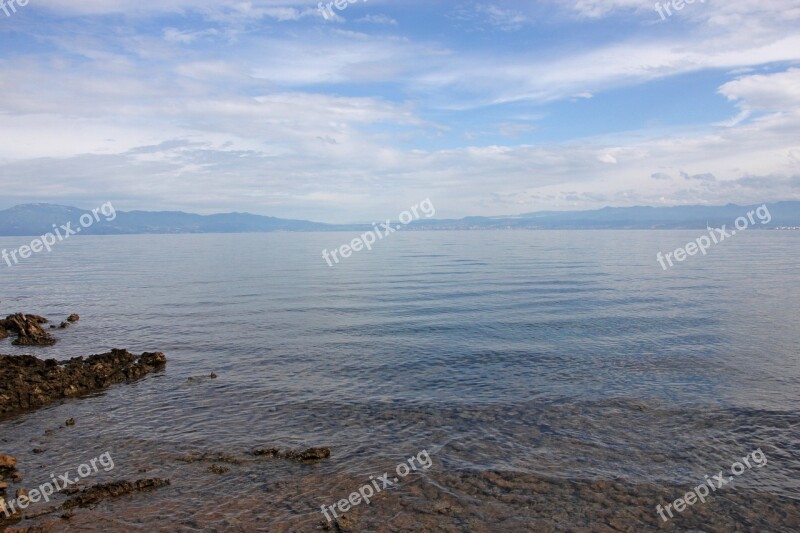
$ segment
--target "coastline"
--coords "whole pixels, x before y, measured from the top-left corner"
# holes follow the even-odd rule
[[[677,408],[643,400],[619,400],[581,404],[544,402],[510,407],[476,406],[448,409],[407,405],[340,406],[341,417],[349,422],[338,429],[338,441],[329,448],[275,447],[267,435],[252,434],[250,447],[237,444],[200,445],[190,440],[176,445],[148,435],[123,441],[84,430],[87,417],[103,415],[90,407],[68,425],[58,414],[104,396],[114,409],[149,401],[138,389],[165,368],[163,355],[146,353],[139,357],[116,349],[106,354],[58,362],[26,356],[0,356],[0,392],[13,382],[21,391],[50,382],[54,395],[23,405],[19,398],[11,403],[23,409],[7,413],[0,421],[34,434],[27,449],[0,443],[0,453],[14,452],[16,469],[6,471],[9,488],[4,498],[13,499],[16,489],[36,487],[55,464],[64,464],[63,451],[69,447],[75,466],[100,450],[112,450],[117,467],[56,494],[48,505],[37,504],[0,525],[13,532],[66,531],[129,531],[133,525],[150,529],[248,531],[493,531],[669,531],[700,530],[712,532],[765,530],[788,531],[800,528],[800,502],[749,483],[758,477],[743,478],[744,485],[720,493],[665,521],[656,512],[656,505],[670,503],[692,488],[686,482],[637,480],[636,468],[664,469],[687,460],[687,447],[678,440],[665,442],[664,452],[637,450],[623,440],[618,450],[589,449],[573,437],[588,432],[609,443],[608,435],[622,438],[614,428],[639,426],[656,436],[656,427],[676,417]],[[328,522],[319,506],[338,502],[412,454],[421,436],[410,435],[380,454],[368,446],[346,446],[348,437],[393,427],[402,436],[404,426],[438,428],[423,440],[440,444],[430,448],[431,467],[410,472],[408,476]],[[478,421],[500,420],[515,442],[533,442],[542,451],[564,449],[564,456],[517,457],[513,450],[494,449],[498,463],[475,468],[487,445],[472,427]],[[734,435],[754,415],[767,427],[784,427],[796,421],[796,413],[766,412],[750,414],[732,410],[710,415],[705,422],[697,411],[688,410],[677,423],[686,428],[714,423],[714,429]],[[188,377],[183,385],[197,397],[212,397],[212,386],[224,385],[225,374]],[[771,441],[761,445],[772,463],[788,460],[775,446],[790,449],[791,443]],[[692,452],[709,461],[715,444],[708,441]],[[263,415],[276,418],[293,417],[292,412],[277,409]],[[628,456],[611,475],[601,467]],[[113,432],[114,418],[92,424]],[[63,388],[77,374],[81,387]],[[537,425],[531,425],[528,413],[538,408]],[[458,418],[466,421],[465,429],[450,427]],[[303,407],[312,417],[320,406]],[[361,461],[374,465],[366,472]],[[334,440],[320,433],[320,441]]]

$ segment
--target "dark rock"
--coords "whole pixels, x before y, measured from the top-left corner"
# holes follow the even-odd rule
[[[27,346],[49,346],[55,344],[56,340],[42,328],[41,324],[48,323],[47,319],[37,315],[28,315],[21,313],[7,316],[5,320],[0,320],[0,328],[17,334],[17,338],[13,343],[14,345]]]
[[[73,426],[75,425],[75,421],[74,418],[70,418],[65,421],[65,425],[69,427],[69,426]]]
[[[280,454],[280,450],[276,448],[267,448],[265,449],[261,448],[257,448],[252,452],[254,456],[276,457]]]
[[[16,468],[17,460],[13,456],[2,454],[0,454],[0,471],[7,470],[12,470]]]
[[[230,469],[226,467],[222,467],[215,464],[214,464],[209,468],[209,472],[219,475],[227,473]]]
[[[157,478],[132,481],[121,481],[95,485],[86,489],[81,490],[77,495],[70,498],[63,504],[63,509],[68,510],[77,507],[87,507],[101,502],[105,500],[115,498],[137,492],[155,490],[170,485],[170,481]]]
[[[283,458],[299,461],[315,461],[330,458],[331,452],[329,448],[310,448],[306,450],[298,452],[292,451],[286,452],[283,456]]]
[[[201,453],[199,454],[192,454],[180,457],[177,460],[188,463],[201,462],[217,462],[240,465],[242,461],[234,456],[222,453]]]
[[[316,448],[309,448],[305,450],[299,451],[290,450],[286,451],[281,451],[275,448],[255,449],[252,453],[257,456],[285,459],[295,461],[308,462],[322,460],[330,457],[331,453],[329,448],[320,447]]]
[[[0,355],[0,414],[44,406],[59,399],[77,396],[106,388],[114,384],[133,381],[162,368],[166,365],[166,358],[163,353],[144,353],[139,357],[125,350],[114,349],[110,352],[86,357],[77,357],[65,362],[59,362],[53,359],[43,360],[33,356],[26,355],[20,356]]]
[[[72,323],[74,323],[80,320],[80,316],[76,313],[72,313],[67,319],[67,322]]]

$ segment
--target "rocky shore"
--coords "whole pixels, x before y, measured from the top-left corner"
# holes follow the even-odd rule
[[[28,409],[41,407],[57,400],[81,395],[106,388],[114,384],[132,381],[165,367],[166,363],[165,355],[159,352],[142,354],[137,356],[125,350],[115,349],[109,352],[85,357],[78,357],[62,362],[51,359],[43,360],[30,355],[14,356],[0,354],[0,415]]]
[[[134,381],[165,367],[167,358],[160,352],[147,352],[137,356],[123,349],[112,349],[110,352],[60,361],[27,355],[0,355],[0,416],[7,416],[27,410],[39,408],[59,400],[83,395],[107,388],[115,384]],[[69,499],[60,507],[45,509],[43,515],[93,504],[108,498],[118,497],[129,493],[156,489],[168,485],[169,480],[149,479],[133,481],[120,481],[84,489]],[[0,341],[14,334],[18,337],[12,343],[18,346],[52,346],[57,340],[42,327],[50,321],[39,315],[17,313],[0,320]],[[17,459],[10,455],[0,454],[0,531],[14,531],[32,533],[43,530],[37,527],[10,530],[5,528],[22,520],[23,516],[18,510],[12,511],[5,507],[9,482],[17,484],[23,481],[23,476],[17,469]],[[51,329],[65,329],[80,320],[79,314],[72,314],[58,326],[52,325]],[[16,498],[27,497],[26,489],[17,489]],[[75,422],[69,419],[67,425]]]
[[[137,355],[123,349],[113,349],[109,352],[66,360],[44,359],[30,355],[0,355],[0,420],[68,398],[78,397],[107,388],[115,384],[132,382],[166,367],[166,356],[160,352],[148,352]],[[21,510],[18,502],[29,497],[22,471],[18,469],[18,459],[0,450],[0,532],[17,533],[39,533],[61,528],[80,517],[75,512],[80,508],[92,507],[101,502],[141,492],[148,492],[170,486],[170,480],[162,478],[119,480],[87,486],[67,487],[57,492],[49,506],[41,506],[35,510]],[[173,459],[180,463],[209,463],[204,468],[207,475],[221,476],[229,473],[232,465],[275,459],[301,464],[310,464],[330,458],[332,452],[327,448],[287,449],[264,447],[255,449],[241,457],[219,452],[196,452]],[[38,315],[17,313],[0,320],[0,340],[16,334],[13,344],[19,346],[52,346],[57,341],[43,326],[50,320]],[[58,325],[51,325],[49,329],[66,329],[80,320],[79,314],[72,314]],[[188,382],[198,383],[217,378],[214,372],[208,377],[189,378]],[[35,455],[48,452],[38,447],[31,450]],[[75,420],[71,418],[64,423],[66,427],[75,426]],[[44,435],[52,434],[52,430],[46,430]],[[0,444],[5,441],[0,434]]]

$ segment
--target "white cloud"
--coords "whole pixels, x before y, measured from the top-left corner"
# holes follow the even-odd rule
[[[744,76],[720,86],[719,92],[730,100],[735,102],[745,110],[750,110],[768,112],[791,112],[800,113],[800,68],[791,68],[786,71],[773,74],[760,74]]]
[[[355,20],[355,22],[362,22],[376,24],[388,25],[397,26],[398,24],[397,20],[393,18],[386,15],[380,14],[369,14],[365,16]]]

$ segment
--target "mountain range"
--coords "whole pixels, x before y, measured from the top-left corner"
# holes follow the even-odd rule
[[[628,207],[619,208],[609,207],[595,210],[579,211],[543,211],[510,216],[481,217],[473,216],[460,219],[424,219],[413,222],[403,229],[417,230],[547,229],[704,229],[708,226],[720,227],[724,224],[731,228],[736,218],[757,210],[760,204],[747,206],[730,204],[723,206]],[[116,211],[116,218],[98,213],[99,220],[82,230],[83,234],[105,235],[122,234],[213,233],[233,233],[295,231],[299,232],[320,231],[367,231],[373,227],[369,224],[328,224],[303,220],[292,220],[238,212],[209,215],[201,215],[177,211]],[[71,222],[75,228],[81,216],[91,211],[74,207],[50,204],[39,203],[19,205],[0,211],[0,236],[34,236],[53,231],[53,226]],[[756,215],[754,228],[773,228],[783,226],[800,226],[800,201],[783,201],[767,205],[771,220],[764,225]]]

